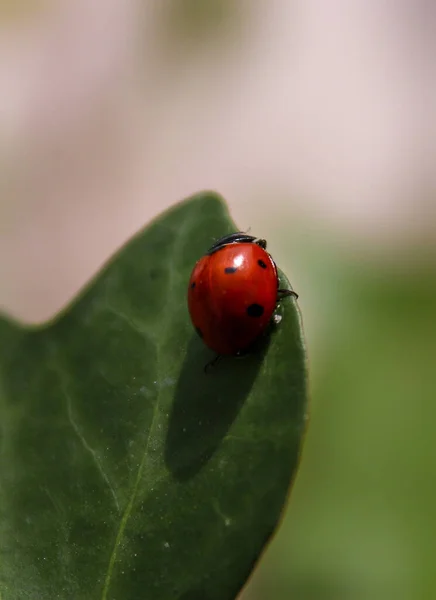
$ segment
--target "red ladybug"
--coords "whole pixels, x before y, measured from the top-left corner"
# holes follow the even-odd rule
[[[195,265],[189,281],[188,296],[188,306],[191,319],[195,329],[206,345],[219,355],[243,355],[258,337],[265,331],[272,317],[278,301],[285,296],[298,296],[293,290],[280,290],[276,264],[266,249],[266,241],[237,231],[218,240],[202,258]]]

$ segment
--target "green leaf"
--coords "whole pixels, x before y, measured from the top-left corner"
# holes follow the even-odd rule
[[[279,309],[283,319],[257,351],[243,359],[226,358],[206,375],[202,369],[212,355],[193,331],[186,307],[186,288],[192,266],[216,238],[236,229],[222,201],[214,194],[203,194],[180,204],[157,219],[130,241],[67,310],[48,326],[30,330],[0,319],[0,600],[97,600],[196,600],[233,600],[246,579],[278,522],[297,463],[306,416],[306,384],[305,359],[299,316],[294,299],[286,298]]]

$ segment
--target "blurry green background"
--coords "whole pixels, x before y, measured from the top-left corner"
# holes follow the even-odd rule
[[[272,254],[299,293],[308,346],[312,413],[300,469],[282,524],[241,597],[245,600],[394,600],[436,598],[436,478],[435,471],[436,373],[435,118],[436,82],[434,72],[436,17],[426,3],[406,2],[390,8],[372,0],[332,6],[323,0],[252,2],[169,0],[162,2],[28,2],[11,11],[12,2],[0,2],[4,62],[0,62],[0,262],[0,307],[28,321],[44,320],[67,302],[116,248],[148,220],[175,201],[207,187],[223,193],[238,225],[268,239]]]

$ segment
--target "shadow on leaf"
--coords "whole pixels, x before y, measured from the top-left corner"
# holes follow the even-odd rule
[[[202,591],[196,590],[191,590],[181,595],[178,599],[179,600],[208,600],[208,596]]]
[[[185,481],[196,475],[211,458],[227,433],[238,414],[253,385],[269,344],[269,335],[262,338],[248,355],[240,358],[225,357],[205,374],[204,369],[212,355],[196,335],[191,338],[176,389],[172,411],[170,415],[165,448],[165,462],[174,477],[180,481]]]

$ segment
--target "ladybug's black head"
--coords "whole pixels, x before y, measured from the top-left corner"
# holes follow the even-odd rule
[[[236,233],[229,234],[221,238],[209,249],[208,254],[212,254],[223,247],[233,243],[254,243],[260,246],[261,248],[266,249],[267,244],[266,240],[254,237],[243,232],[234,232]]]

